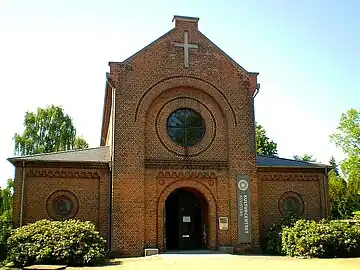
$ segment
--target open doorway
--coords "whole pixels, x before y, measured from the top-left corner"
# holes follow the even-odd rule
[[[207,248],[208,209],[208,205],[203,195],[197,190],[189,188],[180,188],[173,191],[168,197],[165,202],[165,226],[166,250],[176,250],[199,249]]]

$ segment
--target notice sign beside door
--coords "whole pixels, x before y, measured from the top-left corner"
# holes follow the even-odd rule
[[[250,187],[250,183],[249,176],[245,175],[237,175],[237,190],[238,224],[238,239],[239,243],[251,243],[251,220]]]
[[[228,217],[219,217],[219,229],[222,230],[228,230]]]

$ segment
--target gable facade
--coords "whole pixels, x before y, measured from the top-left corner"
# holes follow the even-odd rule
[[[327,167],[272,157],[257,157],[255,146],[254,99],[258,91],[257,73],[246,71],[199,31],[197,18],[174,16],[175,27],[167,33],[134,55],[122,62],[109,62],[110,70],[106,77],[105,96],[100,148],[85,150],[79,156],[78,151],[29,157],[18,157],[9,160],[16,166],[14,213],[15,227],[44,218],[58,219],[71,217],[94,222],[101,233],[108,241],[109,250],[115,254],[138,255],[143,253],[145,248],[157,248],[161,251],[192,248],[203,249],[233,248],[240,250],[259,246],[265,230],[282,215],[293,208],[307,218],[320,218],[328,215],[327,192]],[[69,214],[64,216],[53,210],[58,198],[67,198],[73,202]],[[65,199],[59,203],[67,204]]]

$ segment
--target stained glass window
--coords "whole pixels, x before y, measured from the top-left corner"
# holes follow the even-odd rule
[[[168,134],[173,141],[178,144],[182,146],[188,147],[193,146],[201,140],[203,136],[205,131],[205,127],[204,122],[202,118],[198,113],[191,109],[183,108],[184,109],[179,109],[173,112],[169,117],[167,121],[167,126]]]

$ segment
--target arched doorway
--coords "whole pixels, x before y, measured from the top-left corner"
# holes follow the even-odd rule
[[[178,188],[169,194],[165,202],[165,234],[166,244],[165,246],[166,250],[176,250],[199,249],[207,248],[208,244],[207,236],[208,224],[208,205],[203,195],[195,189],[189,188]]]

